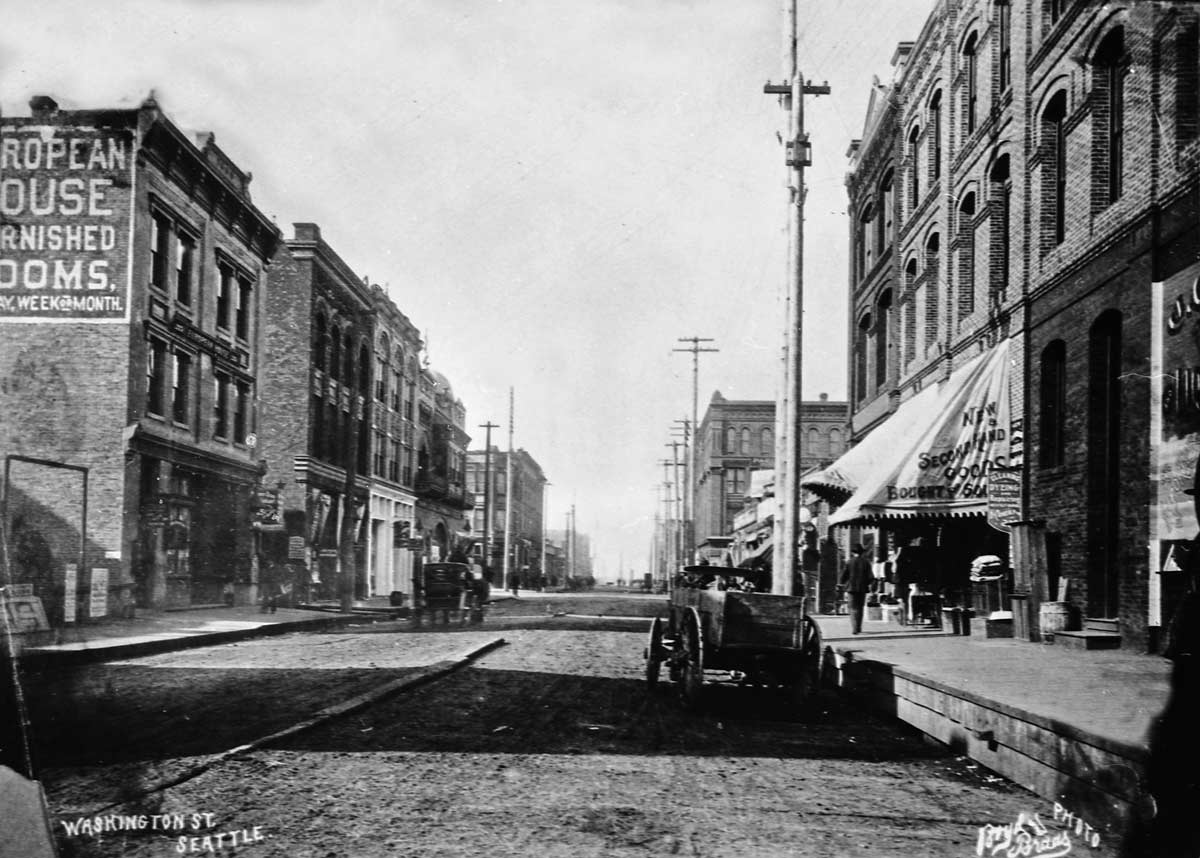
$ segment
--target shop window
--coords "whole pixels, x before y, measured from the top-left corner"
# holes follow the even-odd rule
[[[1066,373],[1066,349],[1064,340],[1054,340],[1042,351],[1040,364],[1039,421],[1039,444],[1038,459],[1040,467],[1049,468],[1061,466],[1065,460]]]
[[[164,392],[166,377],[167,346],[165,342],[156,338],[150,338],[147,361],[147,394],[146,407],[147,413],[160,417],[164,416]]]
[[[176,351],[174,357],[174,368],[172,398],[172,420],[178,424],[188,424],[190,408],[190,384],[192,368],[192,357],[188,353]]]

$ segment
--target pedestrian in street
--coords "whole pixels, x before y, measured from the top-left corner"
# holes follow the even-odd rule
[[[510,578],[509,582],[511,591],[514,597],[518,596],[521,582],[520,577],[520,572],[514,568],[510,573]]]
[[[866,596],[874,581],[872,565],[861,544],[855,544],[852,549],[852,558],[843,571],[839,584],[844,588],[848,595],[852,634],[861,634]]]
[[[279,599],[282,578],[284,573],[278,562],[272,561],[265,566],[260,577],[260,583],[262,590],[262,604],[260,608],[261,613],[275,613]]]

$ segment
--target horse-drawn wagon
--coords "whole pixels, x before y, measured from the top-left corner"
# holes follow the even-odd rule
[[[664,663],[671,680],[677,683],[685,704],[698,708],[707,682],[721,679],[741,685],[784,690],[798,703],[807,702],[819,687],[821,646],[818,627],[806,613],[804,597],[765,593],[770,574],[739,568],[700,565],[684,567],[670,595],[667,619],[656,617],[651,624],[645,655],[645,679],[652,690],[657,685]]]

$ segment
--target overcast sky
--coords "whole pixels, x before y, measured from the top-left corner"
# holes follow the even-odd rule
[[[447,376],[466,408],[474,447],[482,447],[484,422],[503,424],[492,441],[507,445],[508,388],[515,389],[515,445],[531,452],[551,480],[549,525],[560,529],[573,502],[579,529],[590,534],[601,574],[646,570],[652,526],[672,422],[691,415],[691,356],[673,352],[679,337],[712,337],[719,352],[700,356],[700,412],[716,389],[729,399],[773,399],[781,376],[782,294],[786,281],[786,172],[778,139],[787,117],[762,84],[783,78],[783,0],[342,0],[2,2],[10,10],[0,31],[0,106],[6,114],[26,114],[32,94],[53,94],[63,107],[135,106],[153,88],[164,110],[184,129],[213,131],[220,146],[253,176],[253,199],[289,236],[294,222],[312,221],[355,272],[387,285],[396,304],[426,334],[431,365]],[[934,0],[800,0],[801,65],[807,78],[830,81],[834,94],[806,102],[814,153],[806,209],[804,398],[845,397],[847,236],[844,179],[848,141],[860,136],[873,73],[887,80],[895,43],[916,38]]]

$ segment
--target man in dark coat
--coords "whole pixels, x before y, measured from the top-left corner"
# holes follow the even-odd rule
[[[848,595],[852,634],[861,634],[866,596],[874,581],[872,566],[861,544],[855,544],[852,549],[852,558],[843,571],[839,584],[844,588]]]

